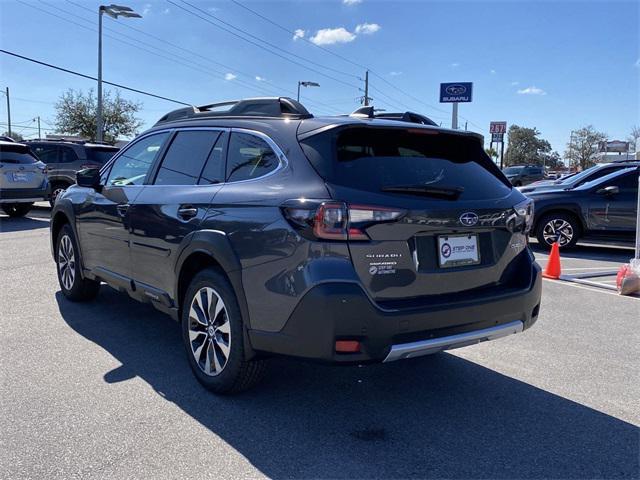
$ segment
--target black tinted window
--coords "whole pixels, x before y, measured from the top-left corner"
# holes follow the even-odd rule
[[[274,152],[263,139],[253,135],[241,133],[232,133],[229,144],[227,160],[227,181],[234,181],[245,180],[260,177],[277,168],[279,160]]]
[[[198,179],[208,157],[220,133],[215,131],[201,130],[203,131],[186,131],[178,132],[168,149],[155,180],[155,185],[194,185],[198,183]]]
[[[507,195],[511,188],[504,183],[498,169],[485,153],[479,140],[463,136],[419,130],[359,128],[349,128],[342,131],[316,135],[302,142],[305,152],[318,172],[330,183],[373,192],[380,192],[386,187],[410,187],[419,186],[463,188],[461,199],[476,199],[497,197]]]
[[[207,160],[206,164],[202,172],[199,184],[211,184],[223,182],[225,175],[224,151],[228,135],[227,133],[222,133],[219,137]]]
[[[89,147],[85,147],[85,153],[88,160],[94,163],[103,165],[118,152],[118,149],[111,148]]]
[[[46,164],[49,164],[58,162],[58,147],[54,145],[31,145],[31,149],[42,162]]]
[[[60,149],[60,157],[59,161],[62,163],[66,163],[75,162],[79,158],[73,149],[74,148],[61,146]]]
[[[7,145],[9,146],[2,145],[0,148],[0,162],[15,164],[32,164],[37,162],[38,160],[31,152],[28,147],[21,145]]]
[[[617,167],[605,168],[596,169],[588,175],[587,175],[581,180],[577,182],[576,186],[578,186],[591,181],[599,178],[614,172],[622,168],[622,166],[618,168]]]

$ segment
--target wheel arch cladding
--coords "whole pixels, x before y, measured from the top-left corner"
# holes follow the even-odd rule
[[[51,237],[51,248],[52,254],[55,260],[55,253],[56,241],[61,230],[65,224],[71,224],[71,223],[66,213],[61,211],[57,211],[54,215],[51,220],[51,225],[50,229]]]

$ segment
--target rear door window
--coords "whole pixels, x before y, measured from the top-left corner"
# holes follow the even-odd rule
[[[36,155],[43,163],[48,164],[56,163],[59,161],[58,156],[58,147],[55,145],[31,145],[31,149]]]
[[[154,184],[159,185],[197,185],[198,180],[220,134],[220,131],[204,130],[195,130],[193,131],[179,131],[171,143],[159,169]]]
[[[94,163],[98,164],[103,165],[115,155],[118,151],[118,149],[112,148],[88,147],[85,147],[85,153],[88,160]]]
[[[491,198],[507,195],[511,189],[498,169],[485,153],[479,140],[475,138],[417,129],[346,128],[341,131],[322,133],[305,139],[302,143],[305,152],[320,175],[329,183],[365,191],[380,192],[390,187],[431,187],[445,189],[463,189],[459,198],[468,200]]]
[[[73,148],[64,146],[60,147],[60,155],[59,159],[60,163],[69,163],[77,161],[78,157],[76,153]]]
[[[253,179],[263,176],[276,169],[279,163],[279,159],[275,153],[263,139],[257,136],[249,134],[236,132],[232,132],[228,148],[227,165],[227,181],[229,182]]]

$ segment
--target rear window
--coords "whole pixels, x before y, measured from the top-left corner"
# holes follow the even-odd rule
[[[89,161],[103,165],[120,150],[119,149],[113,148],[87,147],[85,147],[87,159]]]
[[[32,164],[37,162],[38,160],[25,145],[4,145],[0,146],[0,162],[15,164]]]
[[[379,192],[390,187],[409,186],[464,189],[459,198],[468,200],[490,198],[507,195],[511,189],[497,167],[488,157],[477,139],[456,135],[413,129],[348,128],[337,132],[333,131],[316,135],[304,140],[302,144],[306,154],[320,175],[329,183],[372,192]]]

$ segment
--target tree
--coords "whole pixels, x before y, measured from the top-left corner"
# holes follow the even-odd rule
[[[12,131],[11,136],[8,131],[5,131],[2,135],[2,136],[9,137],[18,142],[20,142],[24,141],[24,137],[20,134],[14,131]]]
[[[71,89],[62,94],[55,106],[56,110],[55,126],[58,133],[76,135],[92,140],[96,140],[97,118],[97,100],[92,88],[85,94],[81,91],[75,91]],[[103,95],[104,140],[112,144],[121,136],[132,136],[136,134],[142,125],[142,121],[134,116],[143,106],[138,102],[133,102],[122,98],[117,90],[113,96],[107,91]]]
[[[595,156],[598,152],[598,143],[607,140],[607,134],[596,131],[592,125],[588,125],[572,132],[572,138],[568,144],[565,153],[565,159],[569,160],[571,166],[579,167],[582,170],[589,168],[595,164]]]
[[[507,149],[505,153],[505,166],[521,164],[528,164],[555,167],[561,157],[556,152],[552,152],[551,144],[546,140],[539,138],[540,132],[535,128],[521,127],[517,125],[513,125],[509,128]]]
[[[494,163],[496,162],[499,155],[499,153],[493,148],[486,148],[485,151],[487,155],[491,158]]]
[[[630,151],[637,152],[640,147],[638,143],[638,139],[640,138],[640,126],[636,125],[632,127],[629,137],[628,135],[628,140],[630,144]]]

